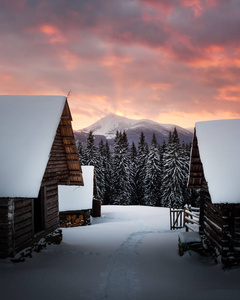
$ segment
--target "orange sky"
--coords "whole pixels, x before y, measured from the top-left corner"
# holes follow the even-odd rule
[[[1,36],[0,59],[0,94],[54,94],[67,95],[70,90],[69,104],[72,111],[74,130],[88,126],[110,112],[136,119],[151,119],[161,123],[171,123],[186,127],[193,127],[196,121],[229,118],[240,118],[240,40],[239,36],[240,20],[240,0],[96,0],[88,1],[70,0],[18,0],[14,1],[2,0],[0,4]]]

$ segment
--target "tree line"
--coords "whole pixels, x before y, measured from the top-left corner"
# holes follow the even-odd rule
[[[168,141],[159,145],[154,134],[153,134],[150,148],[147,144],[143,132],[141,133],[137,147],[134,143],[129,147],[126,131],[117,132],[115,137],[113,153],[111,153],[107,140],[104,144],[102,139],[99,144],[95,146],[94,136],[92,132],[89,133],[85,148],[80,141],[77,142],[80,159],[82,165],[94,165],[99,197],[104,205],[112,204],[121,205],[142,205],[172,207],[183,207],[187,202],[197,206],[198,199],[198,195],[194,192],[187,189],[187,185],[191,144],[180,143],[176,127],[173,132],[169,132]]]

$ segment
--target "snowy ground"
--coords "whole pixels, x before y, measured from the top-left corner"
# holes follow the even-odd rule
[[[240,269],[223,270],[220,265],[215,265],[209,258],[201,256],[194,252],[186,253],[182,258],[178,254],[177,243],[179,231],[169,231],[169,210],[165,208],[159,208],[135,206],[102,206],[102,217],[94,219],[91,226],[63,229],[63,242],[59,245],[52,245],[38,253],[34,253],[33,258],[28,258],[22,263],[13,263],[8,259],[0,260],[0,291],[1,299],[8,300],[18,299],[22,300],[55,299],[111,299],[151,300],[186,299],[203,300],[240,299]]]

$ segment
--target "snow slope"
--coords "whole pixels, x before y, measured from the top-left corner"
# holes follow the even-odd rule
[[[193,252],[186,252],[183,257],[179,257],[177,247],[178,235],[181,231],[169,231],[169,210],[165,208],[134,206],[102,206],[102,217],[93,219],[93,225],[75,228],[67,228],[63,230],[63,242],[59,245],[51,245],[41,252],[28,259],[23,263],[13,264],[8,259],[0,260],[0,287],[2,299],[7,300],[13,299],[36,300],[44,299],[53,300],[73,299],[94,300],[108,299],[113,300],[144,300],[148,299],[155,300],[224,300],[228,299],[235,300],[240,299],[240,287],[239,283],[240,269],[222,270],[221,265],[216,265],[207,257],[202,257]]]

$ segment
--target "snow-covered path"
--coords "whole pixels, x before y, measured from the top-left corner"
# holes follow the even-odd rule
[[[159,208],[135,206],[102,206],[102,217],[93,220],[93,225],[79,228],[69,228],[63,230],[63,242],[59,245],[51,245],[40,253],[34,253],[33,258],[29,258],[23,263],[14,264],[7,260],[0,260],[0,291],[1,299],[11,300],[16,299],[85,299],[102,299],[119,300],[123,299],[142,300],[149,299],[154,300],[162,299],[166,300],[183,299],[207,300],[240,299],[240,269],[223,271],[220,265],[214,265],[209,258],[202,257],[195,253],[187,253],[182,257],[178,256],[177,245],[177,237],[179,232],[169,230],[169,211],[165,208]]]

